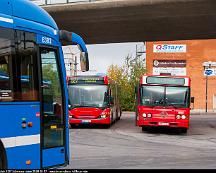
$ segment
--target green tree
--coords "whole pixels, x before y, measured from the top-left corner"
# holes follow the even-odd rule
[[[120,89],[119,98],[122,108],[123,111],[133,111],[135,108],[135,87],[139,82],[141,76],[146,73],[146,70],[145,65],[143,61],[140,57],[135,58],[129,55],[125,57],[125,59],[124,64],[121,66],[113,65],[109,66],[108,71],[108,76],[118,84]]]

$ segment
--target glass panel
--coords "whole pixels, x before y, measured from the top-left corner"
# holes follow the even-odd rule
[[[19,85],[18,87],[17,98],[18,100],[27,101],[34,101],[39,100],[38,93],[38,85],[37,60],[36,51],[35,46],[36,48],[35,38],[35,34],[21,31],[17,31],[17,46],[18,48],[16,60],[17,72],[17,77]]]
[[[15,34],[13,30],[11,29],[0,28],[0,101],[34,101],[39,100],[38,87],[37,64],[36,46],[35,39],[35,34],[21,31],[16,31],[16,42],[14,42],[14,36]],[[15,52],[15,44],[18,50]]]
[[[106,107],[108,103],[107,90],[108,87],[105,85],[69,85],[69,90],[68,88],[69,94],[69,103],[71,104],[72,108],[77,107]]]
[[[173,87],[155,86],[142,86],[141,89],[141,105],[152,106],[165,106],[184,107],[189,107],[189,88],[187,87]]]
[[[188,107],[189,99],[189,91],[188,87],[167,87],[166,90],[166,104],[169,105],[177,107]]]
[[[165,87],[159,86],[142,86],[141,89],[141,103],[142,105],[153,106],[163,106],[164,102],[163,103],[164,95]]]
[[[43,49],[42,51],[41,49],[42,71],[42,77],[43,83],[42,81],[43,95],[43,112],[44,134],[44,146],[45,148],[52,147],[63,146],[63,123],[62,102],[62,90],[60,81],[59,68],[58,68],[56,52],[54,50],[48,49]]]
[[[13,54],[15,54],[14,35],[14,31],[11,29],[0,28],[0,102],[3,101],[12,101],[14,96],[13,91],[12,68],[12,58]]]

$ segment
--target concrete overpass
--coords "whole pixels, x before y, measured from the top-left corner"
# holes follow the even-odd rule
[[[216,0],[106,0],[99,1],[88,3],[77,3],[42,6],[54,19],[57,23],[60,29],[63,29],[76,32],[83,37],[87,44],[113,43],[122,42],[155,41],[158,40],[173,40],[196,39],[203,39],[216,38]]]

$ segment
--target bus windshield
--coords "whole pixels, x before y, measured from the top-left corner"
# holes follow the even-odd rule
[[[80,107],[96,107],[100,108],[105,107],[108,105],[108,93],[107,95],[108,90],[108,86],[106,85],[69,85],[68,89],[69,93],[69,103],[71,106],[71,108]]]
[[[163,86],[144,86],[143,84],[140,91],[141,105],[146,106],[172,106],[176,108],[185,108],[189,107],[189,87],[185,87]]]

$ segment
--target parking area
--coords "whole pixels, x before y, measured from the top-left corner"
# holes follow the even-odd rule
[[[216,161],[216,114],[191,115],[190,127],[187,134],[180,134],[174,130],[160,129],[156,129],[145,132],[144,133],[140,127],[135,126],[135,112],[124,112],[121,118],[121,120],[116,123],[109,129],[98,127],[79,127],[70,129],[70,164],[65,168],[72,169],[216,169],[215,159]]]

